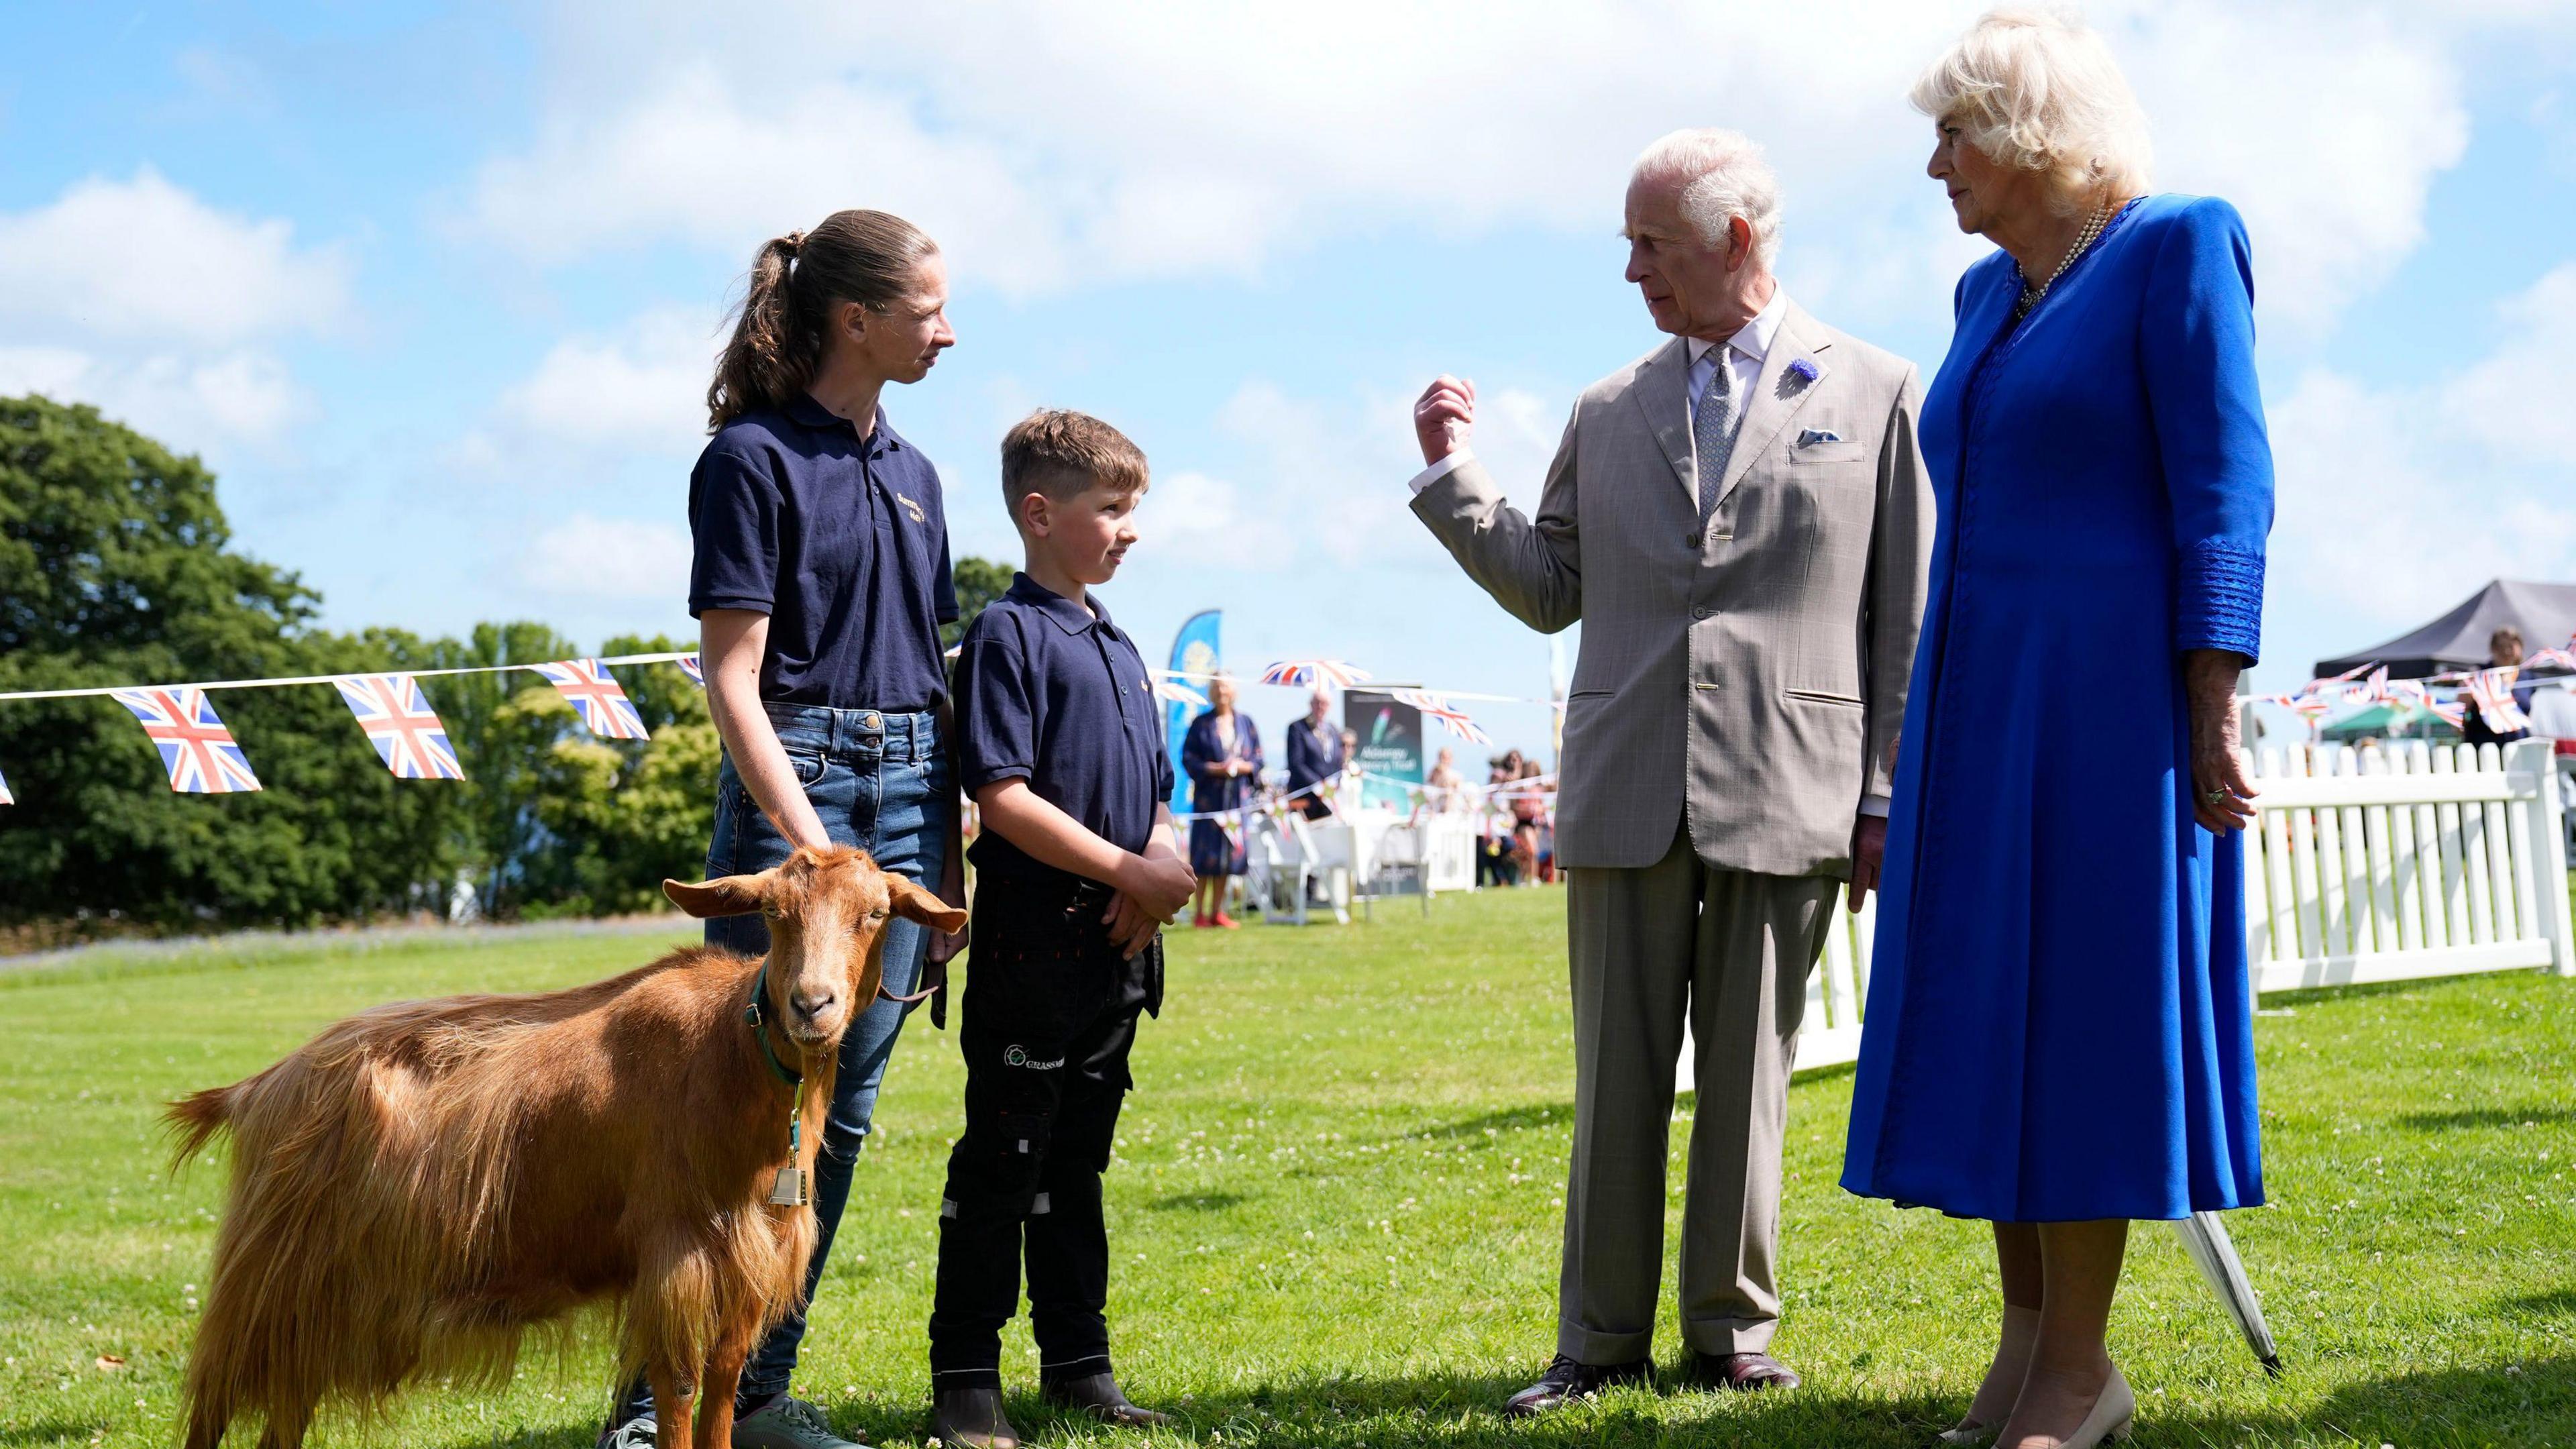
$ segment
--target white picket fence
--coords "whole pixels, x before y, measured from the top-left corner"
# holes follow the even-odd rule
[[[2539,967],[2574,976],[2561,789],[2547,741],[2525,740],[2500,750],[2496,745],[2432,747],[2417,740],[2360,752],[2349,746],[2300,747],[2261,754],[2259,848],[2246,851],[2249,948],[2258,992]]]
[[[2250,959],[2257,993],[2535,967],[2576,976],[2576,930],[2571,930],[2564,799],[2547,741],[2435,748],[2417,740],[2363,752],[2344,745],[2265,750],[2255,763],[2260,817],[2244,851]],[[1857,916],[1838,908],[1819,968],[1811,974],[1796,1060],[1801,1070],[1839,1065],[1857,1059],[1878,901],[1873,896]],[[1686,1048],[1678,1071],[1683,1090],[1692,1084],[1690,1053]]]

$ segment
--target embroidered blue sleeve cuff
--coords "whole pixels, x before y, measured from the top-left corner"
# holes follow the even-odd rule
[[[2262,597],[2265,560],[2263,553],[2226,539],[2205,539],[2189,547],[2182,556],[2178,590],[2177,647],[2181,649],[2224,649],[2259,660]]]

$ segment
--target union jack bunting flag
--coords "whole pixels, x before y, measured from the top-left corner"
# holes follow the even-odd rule
[[[1209,701],[1202,695],[1173,679],[1161,679],[1154,682],[1153,691],[1156,697],[1167,702],[1179,703],[1193,708],[1204,709],[1209,707]]]
[[[464,780],[463,772],[441,722],[413,677],[406,675],[372,675],[332,681],[392,774],[398,778]]]
[[[2536,669],[2553,667],[2576,671],[2576,639],[2572,639],[2567,647],[2542,649],[2525,659],[2523,667],[2527,669]]]
[[[2529,721],[2520,710],[2513,694],[2513,686],[2519,673],[2518,667],[2506,667],[2482,671],[2472,677],[2467,685],[2467,691],[2475,703],[2486,727],[2499,733],[2528,728]]]
[[[1464,712],[1447,703],[1442,697],[1423,690],[1404,689],[1393,691],[1393,697],[1401,702],[1413,705],[1425,715],[1439,720],[1449,732],[1473,744],[1488,747],[1493,741]]]
[[[2467,710],[2465,705],[2454,701],[2431,701],[2427,707],[2431,712],[2456,729],[2465,726]]]
[[[586,728],[602,738],[644,740],[650,736],[632,702],[598,659],[587,658],[528,666],[545,676],[580,716]]]
[[[1324,659],[1278,661],[1271,664],[1263,671],[1259,682],[1268,685],[1309,687],[1321,681],[1345,689],[1371,678],[1368,672],[1341,661]]]
[[[262,789],[243,752],[213,709],[204,690],[191,686],[114,690],[113,697],[135,715],[160,751],[174,791],[184,793],[226,793]]]
[[[705,680],[700,655],[692,653],[682,657],[676,662],[690,680],[701,688],[705,688]]]
[[[4,776],[0,776],[0,805],[11,805],[15,803]]]

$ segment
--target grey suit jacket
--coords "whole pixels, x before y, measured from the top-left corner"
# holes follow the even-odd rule
[[[1864,795],[1891,793],[1891,750],[1900,727],[1924,598],[1934,512],[1915,437],[1919,384],[1913,365],[1823,325],[1790,303],[1749,400],[1715,513],[1701,529],[1688,419],[1686,342],[1678,338],[1586,389],[1576,404],[1531,520],[1509,505],[1492,476],[1471,459],[1424,487],[1411,506],[1471,577],[1512,614],[1544,633],[1585,623],[1562,736],[1556,858],[1563,866],[1644,868],[1664,856],[1684,818],[1698,857],[1713,867],[1785,876],[1847,875],[1855,818]],[[1806,382],[1791,367],[1803,359],[1817,375]]]

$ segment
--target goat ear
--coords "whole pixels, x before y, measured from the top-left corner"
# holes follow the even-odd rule
[[[767,897],[769,876],[763,874],[730,876],[695,884],[669,879],[663,882],[662,891],[674,904],[692,917],[703,918],[744,915],[760,911]]]
[[[889,874],[888,879],[892,907],[895,913],[945,933],[955,933],[966,924],[969,915],[965,910],[949,906],[934,893],[903,877]]]

